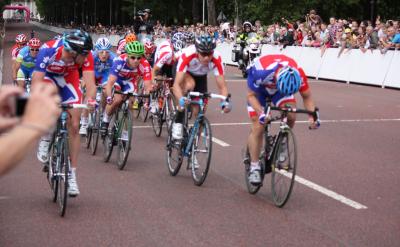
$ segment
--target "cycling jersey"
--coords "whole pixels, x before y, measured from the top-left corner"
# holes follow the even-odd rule
[[[284,55],[278,54],[280,55],[266,55],[259,57],[254,60],[254,64],[248,69],[248,73],[247,84],[249,90],[254,92],[260,104],[263,106],[266,104],[266,98],[270,98],[273,104],[279,106],[291,102],[296,102],[293,95],[286,96],[279,93],[276,85],[275,78],[275,74],[278,69],[284,66],[290,66],[297,69],[301,75],[302,83],[299,91],[302,92],[306,91],[309,88],[308,81],[303,69],[297,65],[297,63],[291,58]],[[253,108],[248,104],[248,111],[250,116],[254,116],[255,113]]]
[[[80,89],[79,72],[80,66],[73,61],[68,63],[61,60],[63,48],[64,48],[62,39],[58,40],[52,40],[44,44],[39,51],[34,70],[40,72],[44,72],[46,81],[55,83],[58,86],[61,98],[63,103],[81,103],[82,99],[82,93]],[[90,52],[81,67],[83,71],[94,71],[94,63],[92,54]]]
[[[116,88],[124,92],[132,92],[136,91],[136,85],[140,77],[145,81],[152,79],[151,73],[151,69],[150,65],[146,59],[142,57],[139,64],[136,68],[132,68],[128,66],[128,54],[123,54],[118,57],[114,59],[112,68],[109,73],[117,77],[116,84]]]
[[[30,53],[30,48],[29,46],[25,46],[20,50],[16,59],[16,61],[20,63],[20,68],[18,72],[17,78],[19,79],[30,78],[32,74],[33,70],[35,66],[36,58],[32,57]]]
[[[92,51],[92,55],[94,60],[94,67],[96,83],[99,83],[104,86],[106,84],[110,70],[113,64],[113,60],[116,58],[116,54],[110,51],[109,52],[109,58],[104,62],[101,61],[98,55],[98,51]]]
[[[22,47],[18,47],[18,46],[16,43],[12,48],[12,59],[15,60],[16,60],[16,59],[18,55],[20,50],[26,46]]]
[[[206,65],[201,64],[199,60],[199,55],[196,51],[195,45],[192,45],[182,50],[182,54],[179,58],[177,68],[177,72],[188,72],[196,76],[207,75],[209,71],[213,71],[215,76],[224,75],[224,71],[221,56],[219,52],[214,50],[212,60]]]
[[[155,54],[155,59],[154,66],[161,68],[165,65],[173,65],[174,63],[174,54],[172,45],[170,41],[166,40],[162,42],[157,46]]]

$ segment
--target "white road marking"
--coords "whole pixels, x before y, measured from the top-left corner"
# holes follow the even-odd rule
[[[0,196],[0,200],[9,199],[9,197],[7,196]]]
[[[333,191],[323,187],[297,175],[295,177],[295,181],[304,185],[321,193],[327,196],[340,202],[356,209],[367,209],[367,206],[363,205]],[[291,174],[285,171],[281,170],[277,171],[283,175],[287,177],[291,178]]]
[[[225,81],[234,82],[244,82],[247,80],[243,79],[225,79]]]
[[[212,137],[212,141],[217,144],[223,147],[227,147],[231,146],[231,145],[221,140],[214,137]]]

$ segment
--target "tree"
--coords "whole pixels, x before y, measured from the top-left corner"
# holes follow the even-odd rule
[[[207,0],[207,7],[208,19],[208,23],[209,25],[213,25],[215,26],[217,24],[216,19],[215,1],[216,0]]]

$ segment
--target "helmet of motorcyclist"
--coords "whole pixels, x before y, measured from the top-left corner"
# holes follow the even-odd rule
[[[243,23],[243,30],[246,32],[251,32],[252,28],[252,24],[250,22],[246,21]],[[246,29],[249,28],[249,30]]]

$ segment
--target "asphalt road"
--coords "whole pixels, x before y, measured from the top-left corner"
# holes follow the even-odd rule
[[[211,102],[207,115],[213,126],[213,136],[228,145],[214,143],[211,170],[204,185],[200,187],[194,186],[189,172],[184,169],[175,177],[170,176],[166,168],[165,131],[160,138],[155,137],[149,123],[135,121],[133,148],[125,170],[121,171],[116,168],[114,155],[110,163],[103,163],[100,154],[92,156],[82,147],[77,174],[81,192],[81,196],[69,200],[66,215],[63,219],[57,213],[58,207],[51,201],[50,189],[33,150],[15,170],[0,179],[0,246],[247,246],[400,246],[400,187],[399,144],[400,110],[399,91],[395,90],[333,82],[310,80],[313,96],[321,111],[322,125],[318,131],[309,131],[303,117],[299,116],[295,131],[300,152],[298,174],[301,179],[296,183],[292,196],[286,206],[280,210],[273,205],[268,176],[264,186],[256,196],[248,194],[245,186],[242,153],[249,130],[248,119],[245,105],[246,85],[237,69],[228,66],[226,71],[229,88],[233,98],[233,112],[223,115],[219,113],[217,102]],[[9,24],[5,42],[3,83],[11,83],[11,48],[15,35],[21,31],[28,35],[32,27],[37,30],[42,41],[54,35],[26,24]],[[209,89],[216,90],[215,84],[210,76]]]

